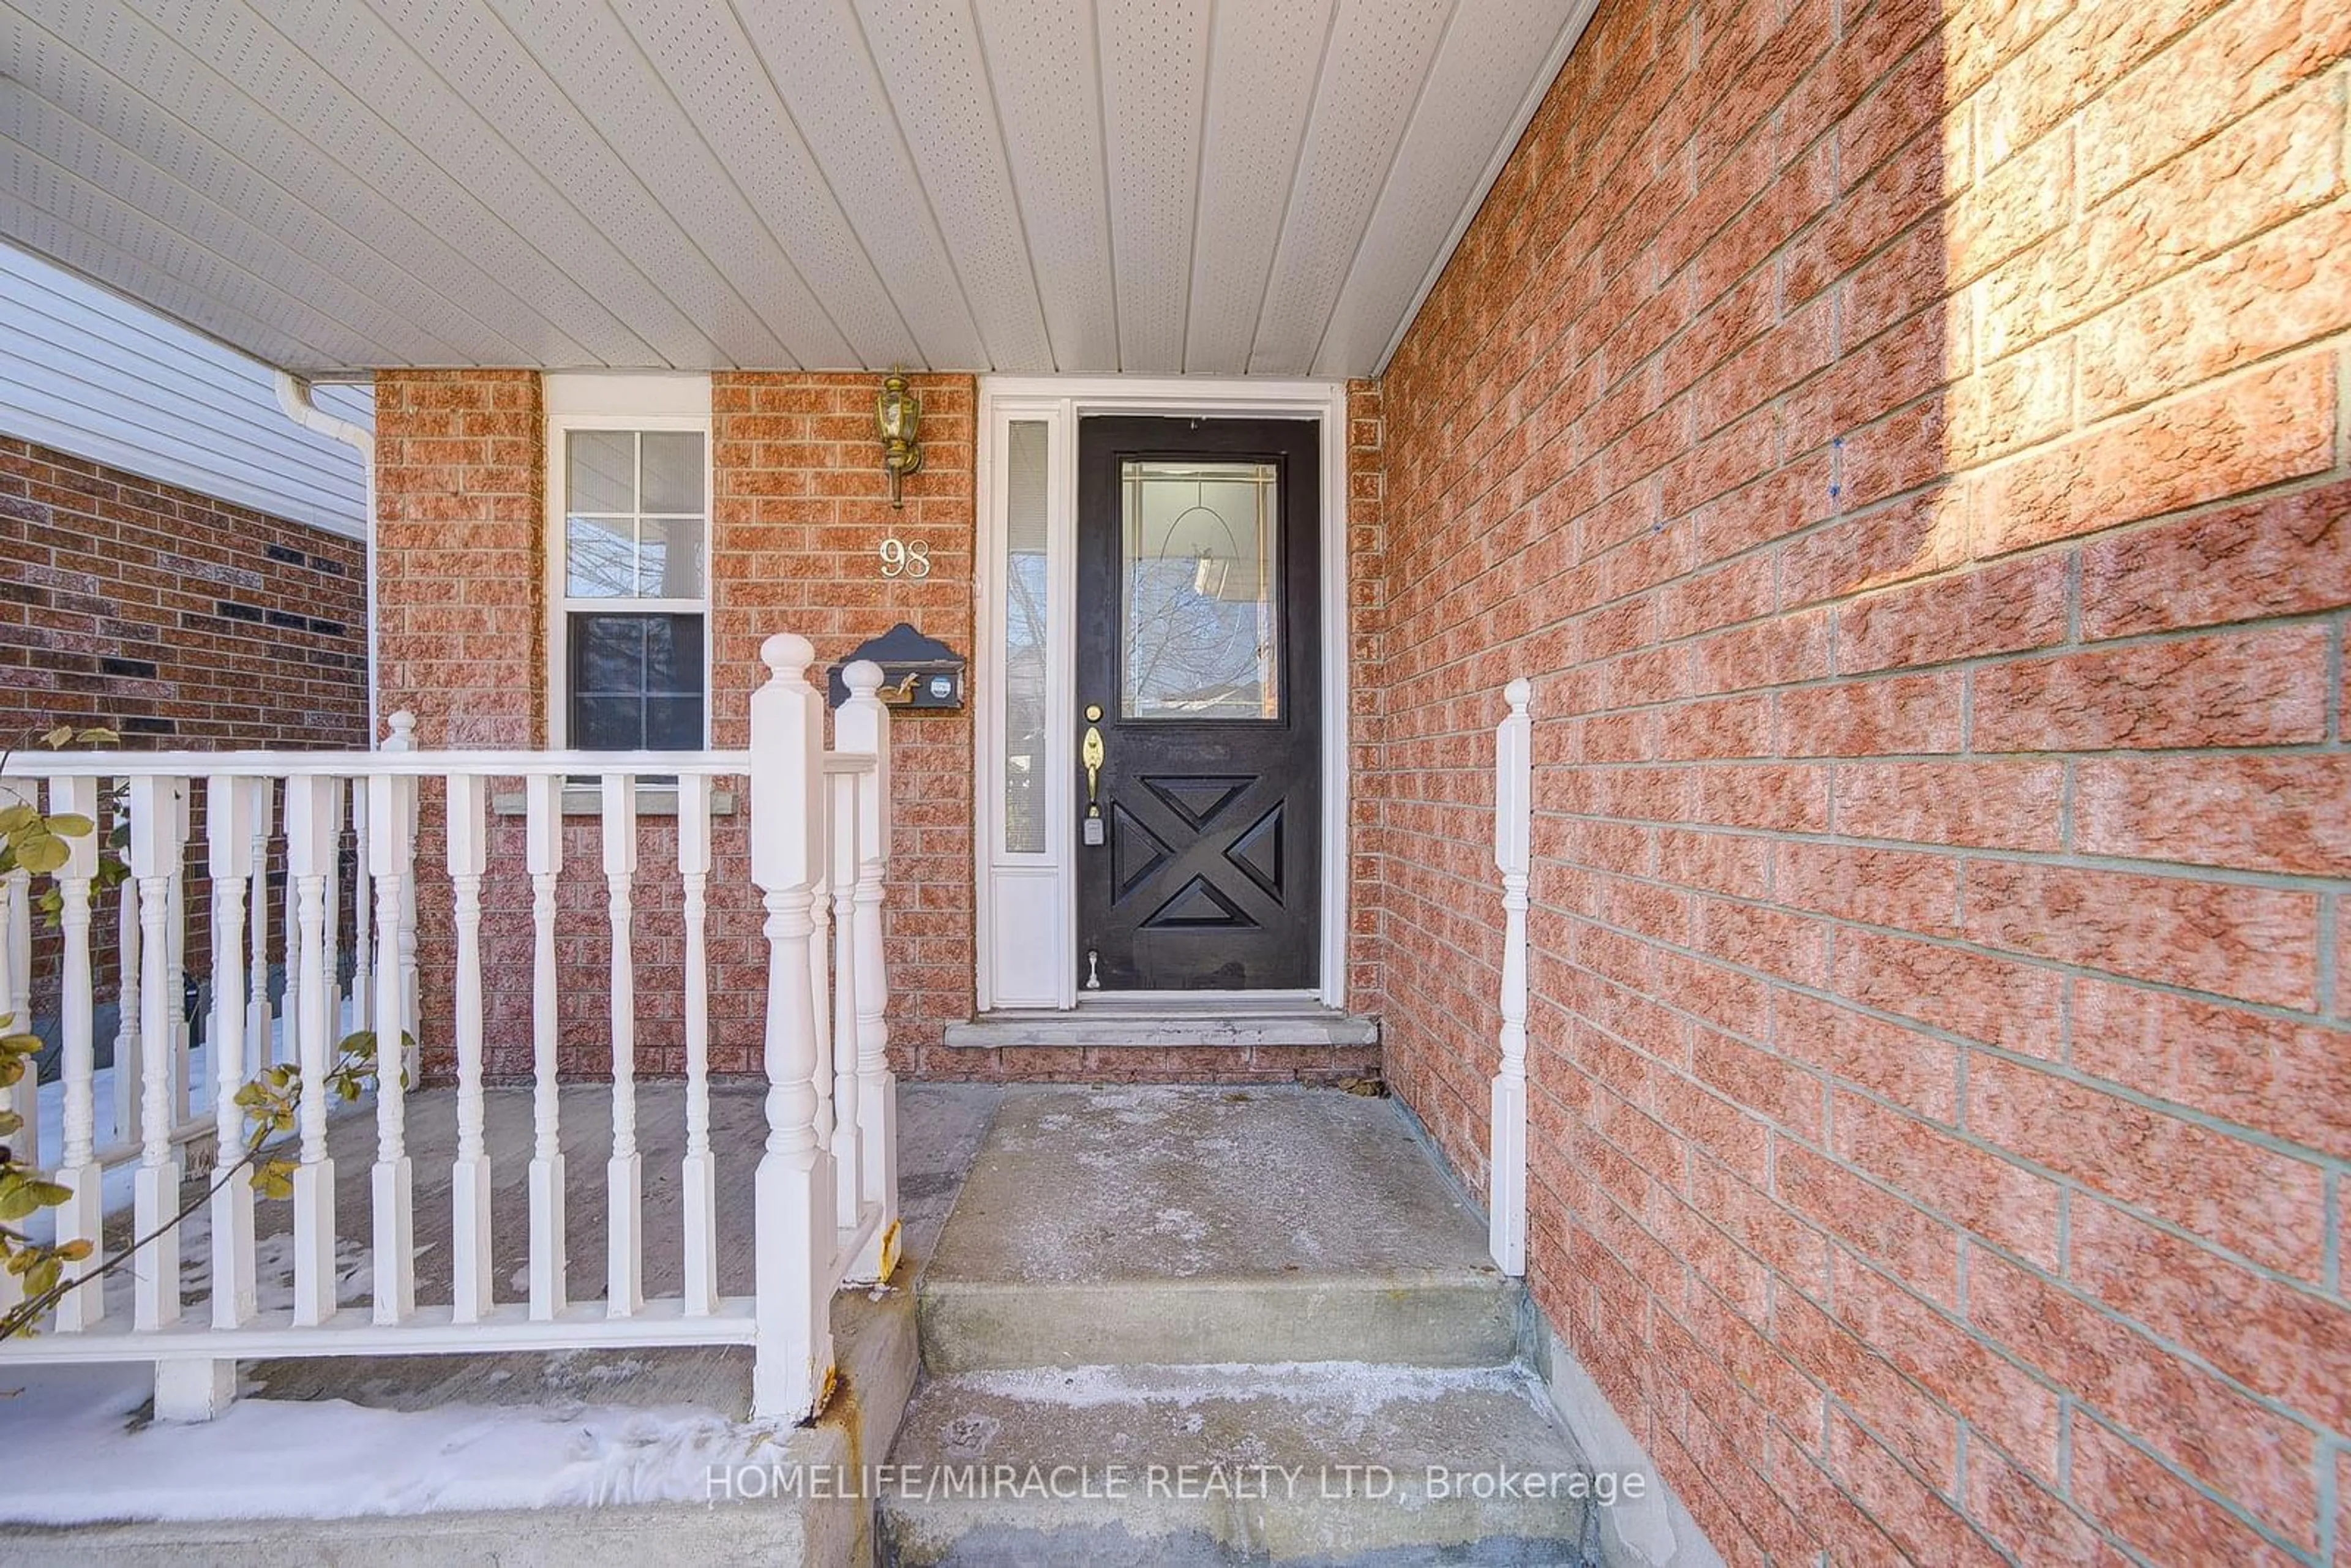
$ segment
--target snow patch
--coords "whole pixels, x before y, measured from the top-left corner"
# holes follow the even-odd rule
[[[30,1368],[0,1381],[0,1418],[41,1440],[16,1444],[0,1479],[0,1520],[24,1524],[64,1525],[113,1521],[356,1517],[452,1511],[706,1501],[713,1468],[771,1463],[784,1434],[772,1425],[736,1422],[703,1408],[445,1406],[426,1412],[386,1411],[340,1401],[242,1400],[212,1423],[183,1426],[141,1420],[152,1387],[150,1368],[138,1364]],[[625,1376],[625,1363],[580,1372],[582,1385]]]

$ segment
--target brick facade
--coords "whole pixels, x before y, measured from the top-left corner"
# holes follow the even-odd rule
[[[367,695],[365,549],[360,540],[249,509],[21,440],[0,437],[0,746],[18,747],[58,721],[112,727],[131,749],[327,748],[364,745]],[[34,933],[34,1019],[45,1029],[54,1020],[59,968],[55,936],[43,924]],[[92,971],[102,1006],[118,977],[118,954],[102,916]],[[209,896],[201,841],[189,848],[188,896],[199,909]],[[191,923],[184,960],[199,975],[209,959],[208,925]]]
[[[1384,378],[1385,584],[1367,610],[1383,678],[1363,851],[1376,859],[1375,963],[1392,1081],[1479,1184],[1500,921],[1490,858],[1490,734],[1510,677],[1536,682],[1531,1280],[1539,1301],[1731,1562],[2343,1561],[2350,1344],[2339,1219],[2351,1145],[2351,766],[2342,752],[2351,505],[2343,412],[2351,270],[2343,140],[2351,12],[2283,0],[2064,5],[1605,0]]]
[[[925,464],[906,484],[904,509],[890,507],[872,425],[875,378],[861,375],[726,371],[712,378],[711,733],[718,747],[746,743],[748,694],[765,677],[758,645],[781,629],[810,636],[823,666],[902,620],[960,650],[973,647],[976,382],[967,375],[916,376]],[[377,377],[382,711],[413,710],[423,746],[536,747],[547,742],[546,427],[540,381],[535,371],[384,371]],[[901,716],[893,726],[894,822],[890,902],[885,910],[894,1067],[911,1076],[1026,1080],[1336,1079],[1377,1071],[1376,1051],[1313,1047],[1177,1051],[944,1048],[944,1025],[972,1016],[974,972],[973,712]],[[744,816],[716,824],[708,931],[714,1072],[758,1071],[767,956],[747,856]],[[563,1071],[586,1075],[610,1071],[608,922],[597,817],[568,820],[558,910]],[[683,933],[674,825],[650,816],[640,823],[640,871],[632,889],[639,1071],[683,1071]],[[486,1056],[493,1075],[530,1071],[530,901],[518,816],[496,818],[483,898],[485,972],[505,977],[486,995]],[[419,848],[419,958],[425,1017],[446,1017],[454,942],[434,808]],[[929,576],[883,578],[876,551],[892,532],[928,546]],[[1376,488],[1376,392],[1363,388],[1355,481]],[[447,1042],[426,1040],[427,1072],[450,1071]]]
[[[60,718],[115,727],[128,747],[304,748],[362,744],[366,714],[364,549],[359,541],[114,469],[23,441],[0,436],[0,732],[9,745]]]

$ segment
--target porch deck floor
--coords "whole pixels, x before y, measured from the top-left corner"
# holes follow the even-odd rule
[[[1279,1085],[1207,1085],[1009,1091],[940,1244],[929,1277],[983,1285],[1099,1285],[1183,1280],[1236,1281],[1493,1272],[1483,1222],[1437,1165],[1393,1101],[1330,1090]]]
[[[482,1354],[288,1358],[250,1362],[244,1369],[243,1392],[277,1400],[340,1400],[386,1410],[425,1410],[452,1406],[558,1406],[583,1401],[629,1407],[693,1406],[740,1420],[749,1410],[752,1353],[747,1345]],[[980,1084],[902,1085],[899,1101],[903,1283],[930,1253],[1002,1092]],[[607,1165],[611,1149],[610,1088],[593,1083],[565,1086],[559,1099],[565,1165],[568,1296],[575,1304],[606,1298]],[[745,1295],[752,1290],[753,1180],[765,1134],[763,1081],[714,1082],[711,1092],[711,1142],[716,1156],[720,1292]],[[683,1233],[680,1164],[684,1147],[684,1085],[674,1081],[645,1081],[637,1087],[637,1123],[643,1168],[644,1291],[649,1298],[677,1294],[681,1285]],[[455,1089],[413,1091],[406,1099],[406,1146],[412,1152],[416,1290],[419,1302],[449,1300],[453,1231],[449,1162],[456,1145]],[[494,1295],[503,1302],[527,1296],[528,1164],[532,1146],[531,1090],[503,1085],[485,1091],[486,1141],[493,1169],[492,1237]],[[356,1107],[330,1123],[328,1149],[337,1175],[339,1291],[345,1303],[368,1301],[371,1284],[371,1179],[378,1131],[372,1107]],[[290,1204],[263,1200],[256,1211],[263,1304],[290,1301]],[[209,1223],[200,1211],[183,1242],[183,1295],[197,1304],[210,1290]]]

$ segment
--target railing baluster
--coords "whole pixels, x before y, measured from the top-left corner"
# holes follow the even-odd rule
[[[251,1171],[236,1165],[244,1140],[243,1113],[235,1098],[244,1081],[246,1007],[244,906],[250,873],[252,792],[246,779],[216,774],[207,779],[205,818],[212,905],[213,1005],[207,1036],[207,1055],[214,1092],[218,1165],[232,1173],[216,1180],[212,1200],[212,1324],[216,1329],[236,1329],[253,1315],[256,1306],[255,1220]]]
[[[269,934],[268,860],[270,841],[273,836],[275,780],[266,778],[248,779],[245,786],[248,793],[250,888],[249,998],[246,1019],[247,1065],[276,1062],[280,1054],[273,1040],[274,1011],[269,994]]]
[[[95,1161],[95,1134],[91,880],[97,872],[100,831],[68,841],[68,859],[57,873],[62,966],[60,983],[61,1150],[56,1181],[71,1194],[55,1215],[57,1241],[88,1240],[95,1246],[102,1239],[102,1169]],[[86,776],[52,780],[48,791],[49,810],[98,820],[99,780]],[[68,1291],[60,1301],[54,1323],[57,1331],[69,1333],[96,1326],[103,1319],[103,1289],[96,1286]]]
[[[609,773],[601,779],[603,864],[607,879],[611,956],[609,992],[612,1062],[612,1153],[608,1166],[608,1317],[630,1317],[643,1309],[642,1160],[636,1143],[634,1064],[635,998],[632,946],[632,883],[638,858],[633,777]]]
[[[179,800],[184,781],[170,778],[138,777],[131,784],[131,870],[138,883],[141,959],[139,990],[139,1034],[142,1071],[141,1163],[134,1180],[134,1234],[147,1239],[133,1269],[135,1329],[155,1331],[176,1322],[180,1315],[180,1230],[167,1223],[178,1211],[178,1170],[172,1156],[172,1057],[176,1043],[180,1001],[173,981],[167,920],[183,855]]]
[[[857,1048],[862,1171],[858,1176],[862,1201],[879,1209],[873,1228],[847,1276],[860,1281],[887,1279],[894,1268],[899,1237],[895,1082],[888,1062],[887,990],[882,918],[891,827],[890,715],[877,695],[883,674],[877,664],[861,660],[848,664],[843,676],[851,695],[834,716],[836,748],[872,758],[873,767],[857,780],[860,797],[860,860],[855,899],[853,957],[857,972]]]
[[[818,830],[821,698],[805,678],[814,650],[805,638],[783,632],[768,638],[760,650],[770,676],[751,697],[752,876],[762,891],[769,958],[764,1047],[768,1134],[755,1179],[757,1322],[752,1414],[762,1418],[799,1420],[815,1412],[831,1380],[834,1364],[829,1322],[833,1236],[831,1158],[816,1136],[817,1017],[809,952],[813,886],[821,865],[822,836]]]
[[[396,944],[379,941],[374,987],[378,1153],[372,1170],[373,1318],[378,1324],[397,1324],[414,1312],[412,1166],[405,1149],[405,1053],[402,1040],[409,1028]],[[386,931],[396,929],[411,865],[411,819],[406,806],[413,779],[377,775],[367,793],[377,927]]]
[[[135,876],[126,876],[118,893],[118,1023],[111,1064],[113,1121],[110,1142],[116,1146],[143,1143],[141,1111],[143,1101],[140,1023],[142,958],[138,883]],[[116,808],[119,820],[128,823],[130,810],[127,794]]]
[[[374,1016],[374,976],[378,962],[374,950],[372,894],[370,862],[371,851],[366,799],[371,782],[363,778],[351,780],[355,851],[353,915],[355,964],[352,990],[352,1017],[363,1026],[371,1024]]]
[[[402,1069],[413,1077],[418,1070],[422,1042],[416,932],[416,883],[414,865],[420,795],[413,777],[401,779],[397,791],[405,816],[404,852],[401,862],[403,878],[397,921],[392,928],[396,932],[401,1016],[405,1019],[411,1039],[402,1054]],[[382,749],[401,754],[416,750],[414,714],[404,709],[392,713],[388,722],[391,732]]]
[[[185,956],[187,922],[185,848],[191,841],[192,813],[191,790],[183,783],[174,799],[178,841],[183,852],[181,860],[172,865],[167,889],[166,914],[169,960],[168,987],[171,1028],[168,1138],[191,1119],[193,1091],[190,1019],[188,1015]],[[171,1145],[171,1158],[176,1168],[182,1164],[179,1147],[175,1141]]]
[[[33,1026],[29,999],[29,873],[18,869],[0,877],[0,1015],[6,1015],[5,1033],[31,1032]],[[17,1084],[0,1088],[0,1109],[16,1112],[22,1125],[7,1137],[13,1155],[26,1166],[38,1167],[38,1077],[34,1063],[28,1061]],[[0,808],[20,806],[35,810],[38,794],[31,784],[0,779]],[[20,1281],[14,1275],[0,1274],[0,1308],[21,1299]]]
[[[486,862],[486,780],[479,775],[453,774],[447,778],[446,865],[454,886],[455,947],[454,1024],[458,1068],[456,1157],[452,1170],[453,1322],[474,1323],[487,1314],[493,1303],[491,1231],[492,1172],[486,1150],[483,1079],[483,980],[480,946],[481,887]]]
[[[835,946],[830,1003],[832,1093],[831,1145],[834,1162],[837,1225],[843,1233],[855,1230],[862,1205],[858,1066],[856,1046],[857,1006],[853,917],[859,852],[857,775],[843,772],[823,779],[830,798],[828,862]]]
[[[289,887],[296,898],[295,922],[288,925],[288,1006],[286,1010],[295,1025],[301,1088],[297,1119],[301,1152],[292,1180],[295,1248],[294,1322],[300,1327],[323,1323],[337,1312],[335,1190],[333,1166],[326,1149],[326,1076],[340,1053],[329,1020],[324,969],[324,885],[334,865],[334,839],[329,779],[298,776],[287,780],[286,821]]]
[[[329,779],[332,792],[329,804],[334,855],[325,889],[324,927],[326,938],[325,969],[328,983],[329,1012],[338,1039],[346,1031],[344,1001],[346,994],[341,977],[340,925],[343,853],[346,808],[355,803],[346,800],[350,793],[344,779]],[[366,961],[363,955],[355,956],[355,969]],[[360,1015],[360,1027],[368,1027],[364,1015]]]
[[[533,884],[534,958],[533,963],[534,1154],[528,1170],[530,1228],[529,1306],[532,1319],[549,1321],[563,1312],[566,1297],[566,1255],[564,1228],[564,1164],[559,1137],[558,1075],[559,1020],[556,956],[557,888],[561,866],[561,777],[538,773],[526,778],[527,823],[527,867]]]
[[[687,1316],[708,1315],[717,1310],[716,1174],[709,1136],[708,1053],[708,978],[705,945],[706,889],[711,861],[710,779],[702,775],[681,776],[678,788],[679,863],[683,886],[684,1026],[686,1052],[685,1150],[682,1165],[684,1234],[684,1310]]]
[[[826,865],[830,849],[827,817],[831,798],[830,784],[822,772],[820,751],[808,809],[811,812],[815,858],[810,894],[809,958],[810,995],[813,998],[816,1058],[812,1080],[818,1103],[814,1121],[819,1145],[831,1155],[834,1145],[833,1061],[831,997],[831,973],[830,930],[832,906]]]
[[[286,1043],[279,1059],[298,1062],[299,1005],[298,988],[299,926],[298,883],[291,868],[292,809],[290,800],[296,781],[290,778],[285,782],[289,800],[287,808],[287,868],[284,880],[280,925],[282,933],[280,1017]],[[331,1026],[340,1034],[340,1019]]]

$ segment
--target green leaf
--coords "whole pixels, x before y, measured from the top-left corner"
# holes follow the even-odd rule
[[[44,830],[26,836],[17,845],[17,858],[20,868],[37,875],[52,873],[65,865],[70,857],[70,846]]]
[[[24,1125],[23,1117],[13,1110],[0,1110],[0,1136],[5,1136],[20,1131]]]
[[[109,727],[93,726],[82,728],[78,732],[77,738],[85,745],[104,745],[116,743],[120,738],[116,731]]]
[[[37,819],[37,813],[33,806],[27,802],[18,801],[0,808],[0,834],[13,835]]]
[[[51,749],[60,749],[73,739],[74,733],[73,727],[66,724],[59,724],[41,735],[41,743]]]
[[[49,832],[59,837],[75,838],[88,836],[95,831],[95,822],[83,813],[53,813],[45,820]]]

